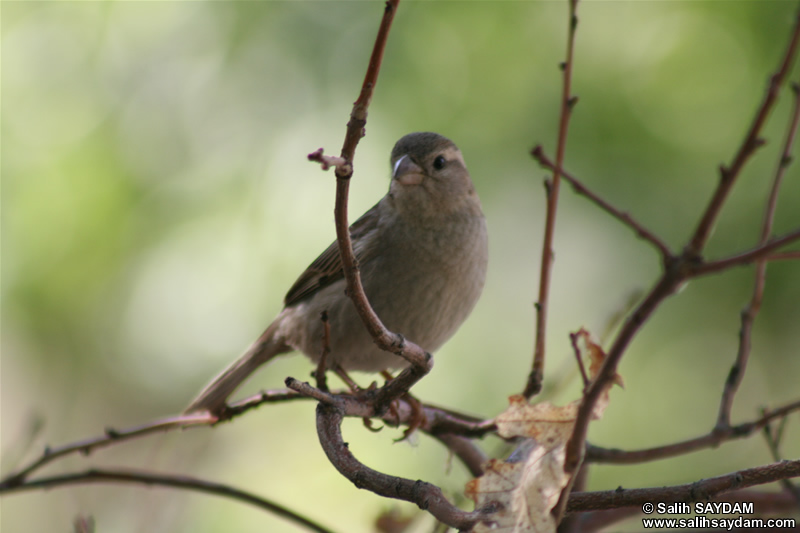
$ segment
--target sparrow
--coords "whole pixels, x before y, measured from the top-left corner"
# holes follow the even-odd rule
[[[417,132],[401,137],[391,152],[391,181],[388,193],[349,227],[365,293],[375,312],[389,330],[402,335],[430,353],[435,352],[455,333],[476,305],[484,285],[488,260],[487,227],[479,199],[460,151],[451,140],[433,132]],[[330,369],[337,365],[345,371],[376,372],[406,368],[408,362],[395,354],[383,351],[376,346],[347,294],[338,242],[333,242],[299,277],[285,297],[283,310],[243,355],[209,383],[184,412],[208,411],[215,414],[224,410],[228,398],[256,369],[276,356],[292,351],[300,351],[317,364],[322,356],[324,332],[322,313],[326,313],[330,330],[326,363]]]

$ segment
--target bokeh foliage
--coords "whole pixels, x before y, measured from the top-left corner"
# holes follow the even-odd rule
[[[205,381],[236,355],[278,313],[283,292],[332,237],[333,176],[304,161],[306,154],[321,146],[338,153],[351,103],[356,97],[382,9],[378,1],[272,2],[2,2],[2,443],[4,473],[23,453],[180,410]],[[455,139],[465,154],[490,223],[490,275],[483,298],[469,322],[437,356],[435,371],[414,390],[422,399],[492,417],[504,407],[507,395],[520,391],[529,368],[544,200],[541,172],[526,152],[538,141],[554,150],[566,22],[564,2],[401,2],[356,164],[351,219],[370,207],[388,187],[388,154],[395,139],[412,130],[434,130]],[[735,2],[585,2],[580,9],[574,87],[578,96],[566,158],[570,170],[615,204],[628,210],[677,249],[687,238],[718,179],[717,165],[732,158],[784,46],[797,4],[760,0]],[[627,448],[656,445],[702,433],[712,426],[722,385],[736,351],[739,312],[749,297],[752,271],[744,268],[695,282],[665,304],[634,342],[621,368],[628,389],[615,392],[605,418],[589,435],[595,444]],[[341,531],[369,531],[372,518],[389,504],[353,488],[328,465],[316,442],[310,403],[265,408],[230,425],[158,438],[69,463],[71,467],[108,463],[190,473],[236,484],[287,504]],[[564,402],[578,394],[566,334],[584,325],[599,335],[659,271],[655,254],[607,216],[565,190],[557,231],[547,395]],[[294,527],[241,505],[198,495],[136,487],[86,487],[4,498],[1,524],[10,531],[64,531],[77,513],[93,514],[101,531],[296,531]],[[734,420],[750,419],[761,408],[798,397],[800,269],[795,261],[770,265],[764,307],[755,326],[752,362],[734,410]],[[763,134],[768,142],[742,176],[710,242],[709,255],[718,257],[753,245],[791,104],[786,90]],[[770,461],[765,445],[757,439],[642,467],[597,468],[591,489],[674,484]],[[421,436],[418,448],[391,444],[395,429],[372,435],[352,421],[344,430],[357,456],[371,466],[398,475],[428,479],[457,494],[467,477],[434,442]],[[790,167],[776,217],[776,234],[797,227],[800,208],[800,166]],[[306,377],[311,367],[301,356],[276,362],[242,392],[281,386],[284,376]],[[786,455],[800,452],[796,417],[790,423]],[[25,439],[38,419],[45,424],[29,449]],[[485,449],[497,454],[501,445],[489,438]]]

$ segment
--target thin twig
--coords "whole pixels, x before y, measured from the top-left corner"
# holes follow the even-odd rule
[[[742,266],[747,265],[763,258],[768,258],[772,253],[779,249],[792,243],[800,241],[800,227],[783,235],[769,240],[766,244],[758,245],[751,249],[719,260],[696,263],[690,266],[689,277],[698,277],[723,271],[735,266]]]
[[[795,511],[795,503],[791,495],[783,492],[770,492],[748,489],[719,494],[706,501],[716,502],[740,503],[744,502],[753,503],[756,516],[770,515],[774,516]],[[596,531],[607,530],[609,526],[642,513],[641,507],[635,506],[605,510],[577,512],[569,516],[577,518],[576,529],[582,533],[590,533]],[[576,503],[590,492],[578,495]]]
[[[641,505],[654,502],[688,502],[705,501],[723,493],[800,476],[800,460],[779,462],[739,471],[687,484],[657,488],[627,489],[619,488],[611,491],[574,493],[570,497],[566,512],[576,512],[598,510],[604,510]]]
[[[327,360],[331,350],[330,347],[330,325],[327,311],[323,311],[320,316],[323,326],[322,345],[322,349],[319,362],[317,367],[315,376],[318,389],[326,392],[329,390],[327,384]]]
[[[46,447],[43,453],[29,465],[6,477],[2,482],[2,486],[12,486],[23,483],[30,474],[51,462],[64,456],[79,453],[87,455],[97,449],[121,442],[158,432],[163,432],[186,427],[211,425],[217,421],[216,417],[208,413],[182,415],[160,419],[150,423],[121,430],[106,428],[104,435],[79,441],[55,448]]]
[[[584,363],[582,359],[581,349],[578,345],[578,341],[580,337],[580,333],[570,333],[569,336],[578,367],[581,373],[583,386],[584,388],[588,385],[590,381],[586,371]]]
[[[747,134],[744,140],[730,165],[720,167],[720,181],[692,236],[685,250],[689,255],[700,256],[711,234],[713,227],[729,193],[746,162],[755,151],[764,141],[760,137],[762,128],[776,101],[780,88],[791,69],[800,37],[800,10],[798,10],[793,29],[779,68],[769,79],[766,93]]]
[[[771,425],[767,424],[763,429],[763,433],[769,449],[774,461],[781,461],[780,445],[784,427],[787,419],[783,417],[779,422],[778,430],[774,434]],[[788,479],[783,479],[779,481],[785,491],[793,495],[798,505],[800,505],[800,488]]]
[[[767,255],[764,259],[771,262],[775,261],[786,260],[796,260],[800,259],[800,250],[790,250]]]
[[[792,495],[782,492],[770,492],[748,489],[744,489],[717,495],[707,501],[716,502],[740,503],[745,502],[754,504],[755,516],[778,515],[795,511],[795,503]],[[603,530],[611,525],[631,517],[642,514],[642,509],[637,505],[629,507],[620,507],[615,509],[581,512],[578,523],[580,532],[589,532]],[[584,503],[590,494],[604,494],[611,495],[611,491],[604,493],[588,493],[576,494],[575,503]]]
[[[561,176],[571,184],[573,189],[576,193],[585,197],[635,232],[637,236],[651,243],[659,252],[662,258],[662,262],[666,262],[673,255],[666,243],[652,232],[646,228],[629,214],[618,209],[589,189],[578,179],[561,168]],[[556,166],[546,155],[541,145],[537,145],[531,152],[533,156],[542,166],[551,170],[555,170]]]
[[[744,376],[751,350],[752,327],[761,307],[765,287],[767,262],[764,257],[756,261],[753,291],[749,304],[741,311],[741,323],[737,355],[727,377],[720,403],[717,422],[717,427],[721,429],[730,426],[730,415],[735,395]],[[800,119],[800,90],[796,84],[793,87],[794,97],[794,108],[773,181],[765,206],[759,244],[763,246],[768,243],[772,232],[775,213],[780,189],[785,172],[790,163],[792,148]]]
[[[384,422],[391,425],[410,425],[416,421],[415,409],[406,398],[395,399],[393,410],[389,412],[379,399],[383,389],[373,390],[362,390],[356,395],[343,393],[333,394],[317,389],[306,382],[302,382],[290,377],[286,379],[286,386],[301,395],[335,407],[341,411],[343,416],[365,418],[381,417]],[[464,437],[479,438],[496,431],[496,423],[492,420],[485,420],[442,408],[420,404],[425,421],[418,428],[434,436],[441,434],[452,434]]]
[[[46,447],[42,454],[28,465],[7,476],[0,483],[10,485],[24,481],[31,473],[62,457],[78,453],[88,455],[98,449],[122,443],[137,438],[157,433],[197,427],[212,426],[240,415],[265,403],[277,403],[305,398],[292,390],[279,389],[263,392],[228,405],[222,417],[206,413],[193,413],[159,419],[143,424],[123,429],[106,428],[104,435],[81,440],[54,448]]]
[[[477,478],[484,474],[484,465],[488,460],[487,455],[471,440],[462,436],[449,433],[441,433],[432,435],[443,444],[457,457],[458,457],[467,468],[472,476]]]
[[[300,381],[292,377],[286,377],[285,382],[286,386],[302,395],[316,400],[320,402],[342,406],[342,404],[351,399],[349,396],[332,394],[319,388],[313,387],[309,383]]]
[[[725,428],[721,430],[714,428],[706,434],[698,437],[670,444],[646,449],[625,451],[625,450],[603,448],[591,445],[587,446],[586,455],[586,461],[596,463],[627,464],[634,464],[664,459],[677,456],[704,449],[717,447],[724,442],[737,439],[745,438],[760,430],[772,421],[784,418],[793,412],[800,411],[800,400],[763,413],[761,417],[752,421]]]
[[[427,373],[433,365],[431,356],[415,344],[388,330],[371,307],[363,288],[357,262],[354,255],[349,229],[347,210],[350,180],[353,172],[353,159],[358,142],[364,134],[368,109],[378,77],[382,59],[389,32],[398,4],[400,0],[388,0],[386,6],[359,97],[355,103],[350,116],[340,157],[347,163],[336,166],[337,187],[334,213],[338,245],[342,260],[344,273],[347,283],[347,293],[351,298],[360,317],[378,346],[385,351],[391,352],[409,361],[417,369],[416,379]],[[408,379],[404,379],[402,383],[408,384]]]
[[[553,242],[561,175],[565,154],[569,121],[573,107],[577,102],[577,97],[572,96],[571,89],[575,34],[578,22],[577,11],[578,0],[569,0],[569,21],[566,58],[565,62],[561,64],[563,79],[559,127],[556,151],[556,165],[553,171],[553,175],[548,187],[546,217],[543,243],[542,248],[538,299],[536,303],[536,332],[532,368],[523,392],[525,397],[530,398],[541,391],[544,375],[546,330],[552,267],[554,255]]]
[[[163,486],[192,490],[245,502],[269,511],[309,530],[321,533],[332,533],[331,530],[281,505],[264,498],[231,486],[183,475],[168,475],[125,469],[90,469],[85,471],[35,479],[11,486],[0,485],[0,492],[10,493],[45,488],[61,487],[76,484],[99,483],[128,483]]]

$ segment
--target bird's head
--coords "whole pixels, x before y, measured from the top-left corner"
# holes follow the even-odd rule
[[[391,154],[392,180],[389,194],[399,209],[413,210],[420,214],[446,213],[478,203],[476,193],[462,155],[457,146],[447,138],[433,132],[419,132],[406,135],[397,142]]]

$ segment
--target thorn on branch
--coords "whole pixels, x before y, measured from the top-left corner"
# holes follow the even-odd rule
[[[722,182],[729,180],[731,175],[729,168],[725,165],[724,164],[720,164],[719,168],[720,178]]]
[[[579,99],[578,96],[571,96],[567,101],[567,107],[570,112],[578,102]]]
[[[559,68],[562,72],[566,70],[567,65],[567,61],[563,61],[559,63]]]

